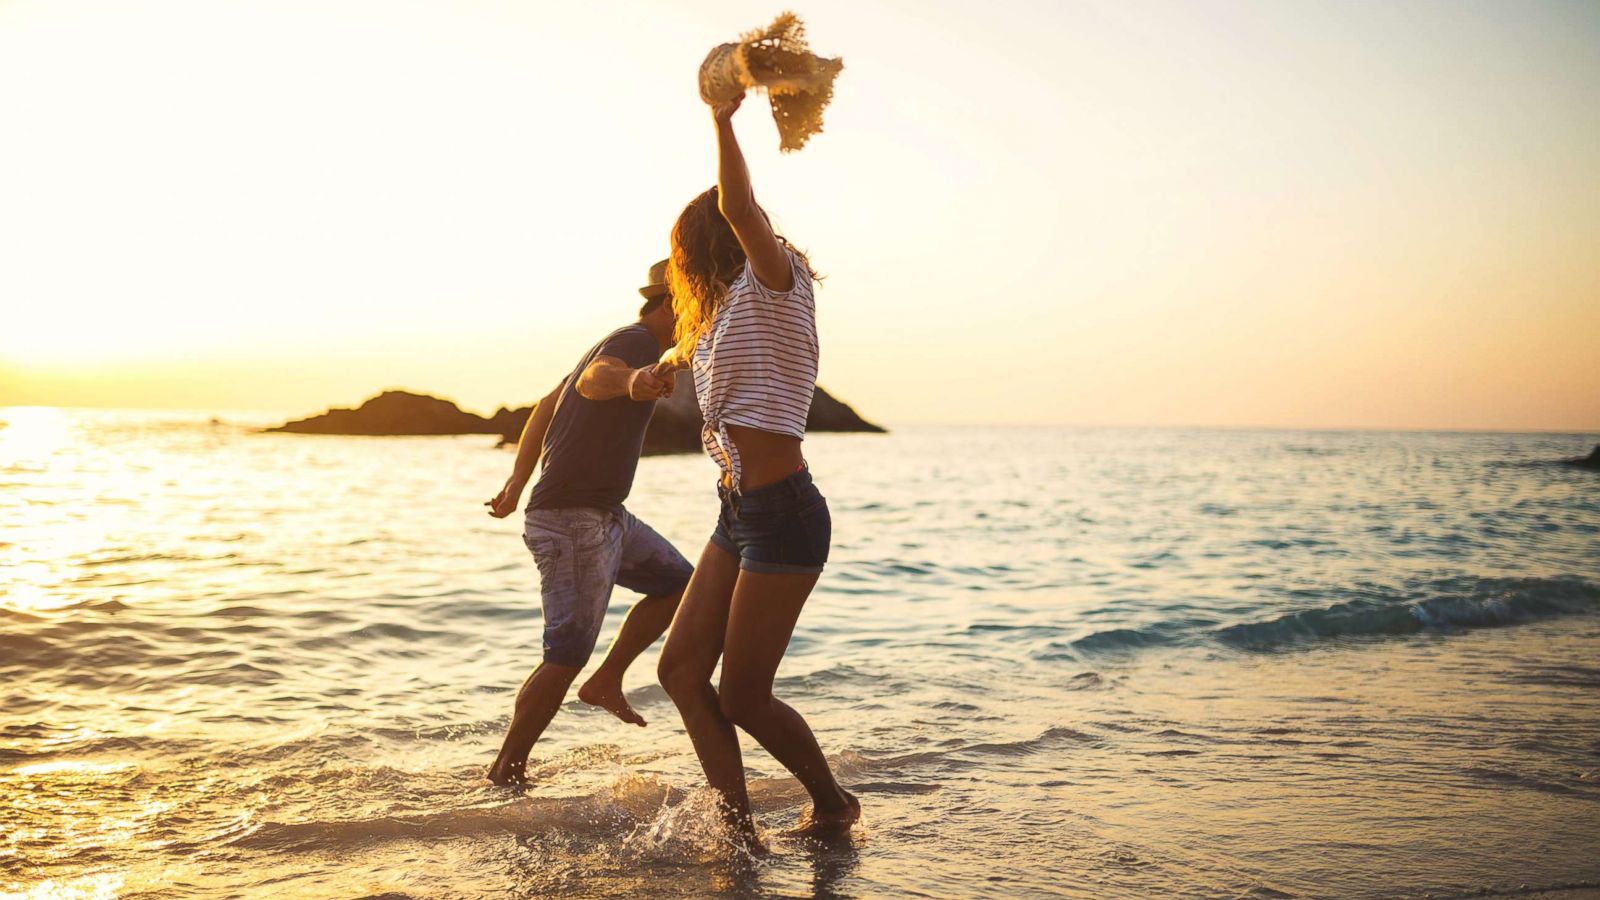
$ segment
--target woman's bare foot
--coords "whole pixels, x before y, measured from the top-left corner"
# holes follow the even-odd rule
[[[752,857],[764,857],[770,855],[771,851],[768,847],[754,831],[737,839],[737,846]]]
[[[644,727],[647,722],[630,707],[623,691],[620,678],[614,679],[602,672],[598,671],[579,688],[578,697],[584,703],[605,709],[624,722]]]
[[[486,777],[489,782],[499,786],[522,786],[527,784],[526,762],[516,763],[502,763],[498,761],[486,772]]]
[[[762,840],[752,818],[747,815],[741,816],[730,811],[725,813],[724,822],[733,845],[753,857],[767,856],[771,851]]]
[[[796,827],[787,833],[799,837],[829,837],[849,832],[852,825],[859,820],[861,813],[859,801],[854,795],[840,789],[846,800],[846,804],[842,809],[819,812],[814,805],[802,814]]]

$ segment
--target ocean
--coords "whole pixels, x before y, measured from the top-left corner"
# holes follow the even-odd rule
[[[747,737],[744,745],[758,818],[773,852],[749,858],[725,844],[688,740],[654,673],[658,644],[628,673],[628,698],[650,725],[636,729],[570,699],[533,754],[534,784],[522,793],[484,783],[519,683],[540,658],[538,574],[520,539],[520,517],[496,521],[483,511],[512,463],[488,438],[346,438],[259,433],[260,416],[0,408],[0,895],[7,897],[703,897],[1351,897],[1594,894],[1600,877],[1600,476],[1553,462],[1586,453],[1595,435],[907,426],[887,435],[812,435],[806,453],[835,518],[832,559],[798,626],[775,691],[806,715],[865,818],[849,841],[823,846],[782,837],[804,807],[805,793]],[[695,559],[713,527],[715,467],[699,455],[643,459],[629,507]],[[602,649],[634,597],[616,592]]]

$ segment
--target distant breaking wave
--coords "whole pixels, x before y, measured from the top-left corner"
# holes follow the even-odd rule
[[[1447,631],[1506,626],[1555,617],[1590,614],[1600,611],[1600,586],[1575,577],[1545,578],[1444,579],[1411,591],[1347,601],[1316,609],[1303,610],[1269,619],[1217,627],[1201,619],[1174,620],[1134,629],[1117,629],[1089,635],[1072,643],[1073,649],[1092,653],[1212,641],[1227,647],[1247,651],[1268,651],[1328,641],[1378,639],[1427,631]]]

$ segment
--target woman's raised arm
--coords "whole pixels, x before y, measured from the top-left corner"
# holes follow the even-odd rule
[[[720,211],[731,226],[751,266],[754,276],[769,290],[783,294],[793,289],[794,279],[788,252],[777,238],[754,196],[748,169],[732,125],[732,117],[744,99],[742,94],[738,99],[712,107],[718,142],[718,189]]]

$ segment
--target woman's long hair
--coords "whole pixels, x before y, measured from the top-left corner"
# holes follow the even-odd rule
[[[744,269],[746,256],[730,225],[720,211],[718,187],[713,187],[698,196],[687,205],[673,226],[667,279],[675,315],[674,336],[677,356],[686,363],[690,360],[696,345],[726,298],[728,288]],[[779,242],[809,268],[807,257],[779,235]]]

